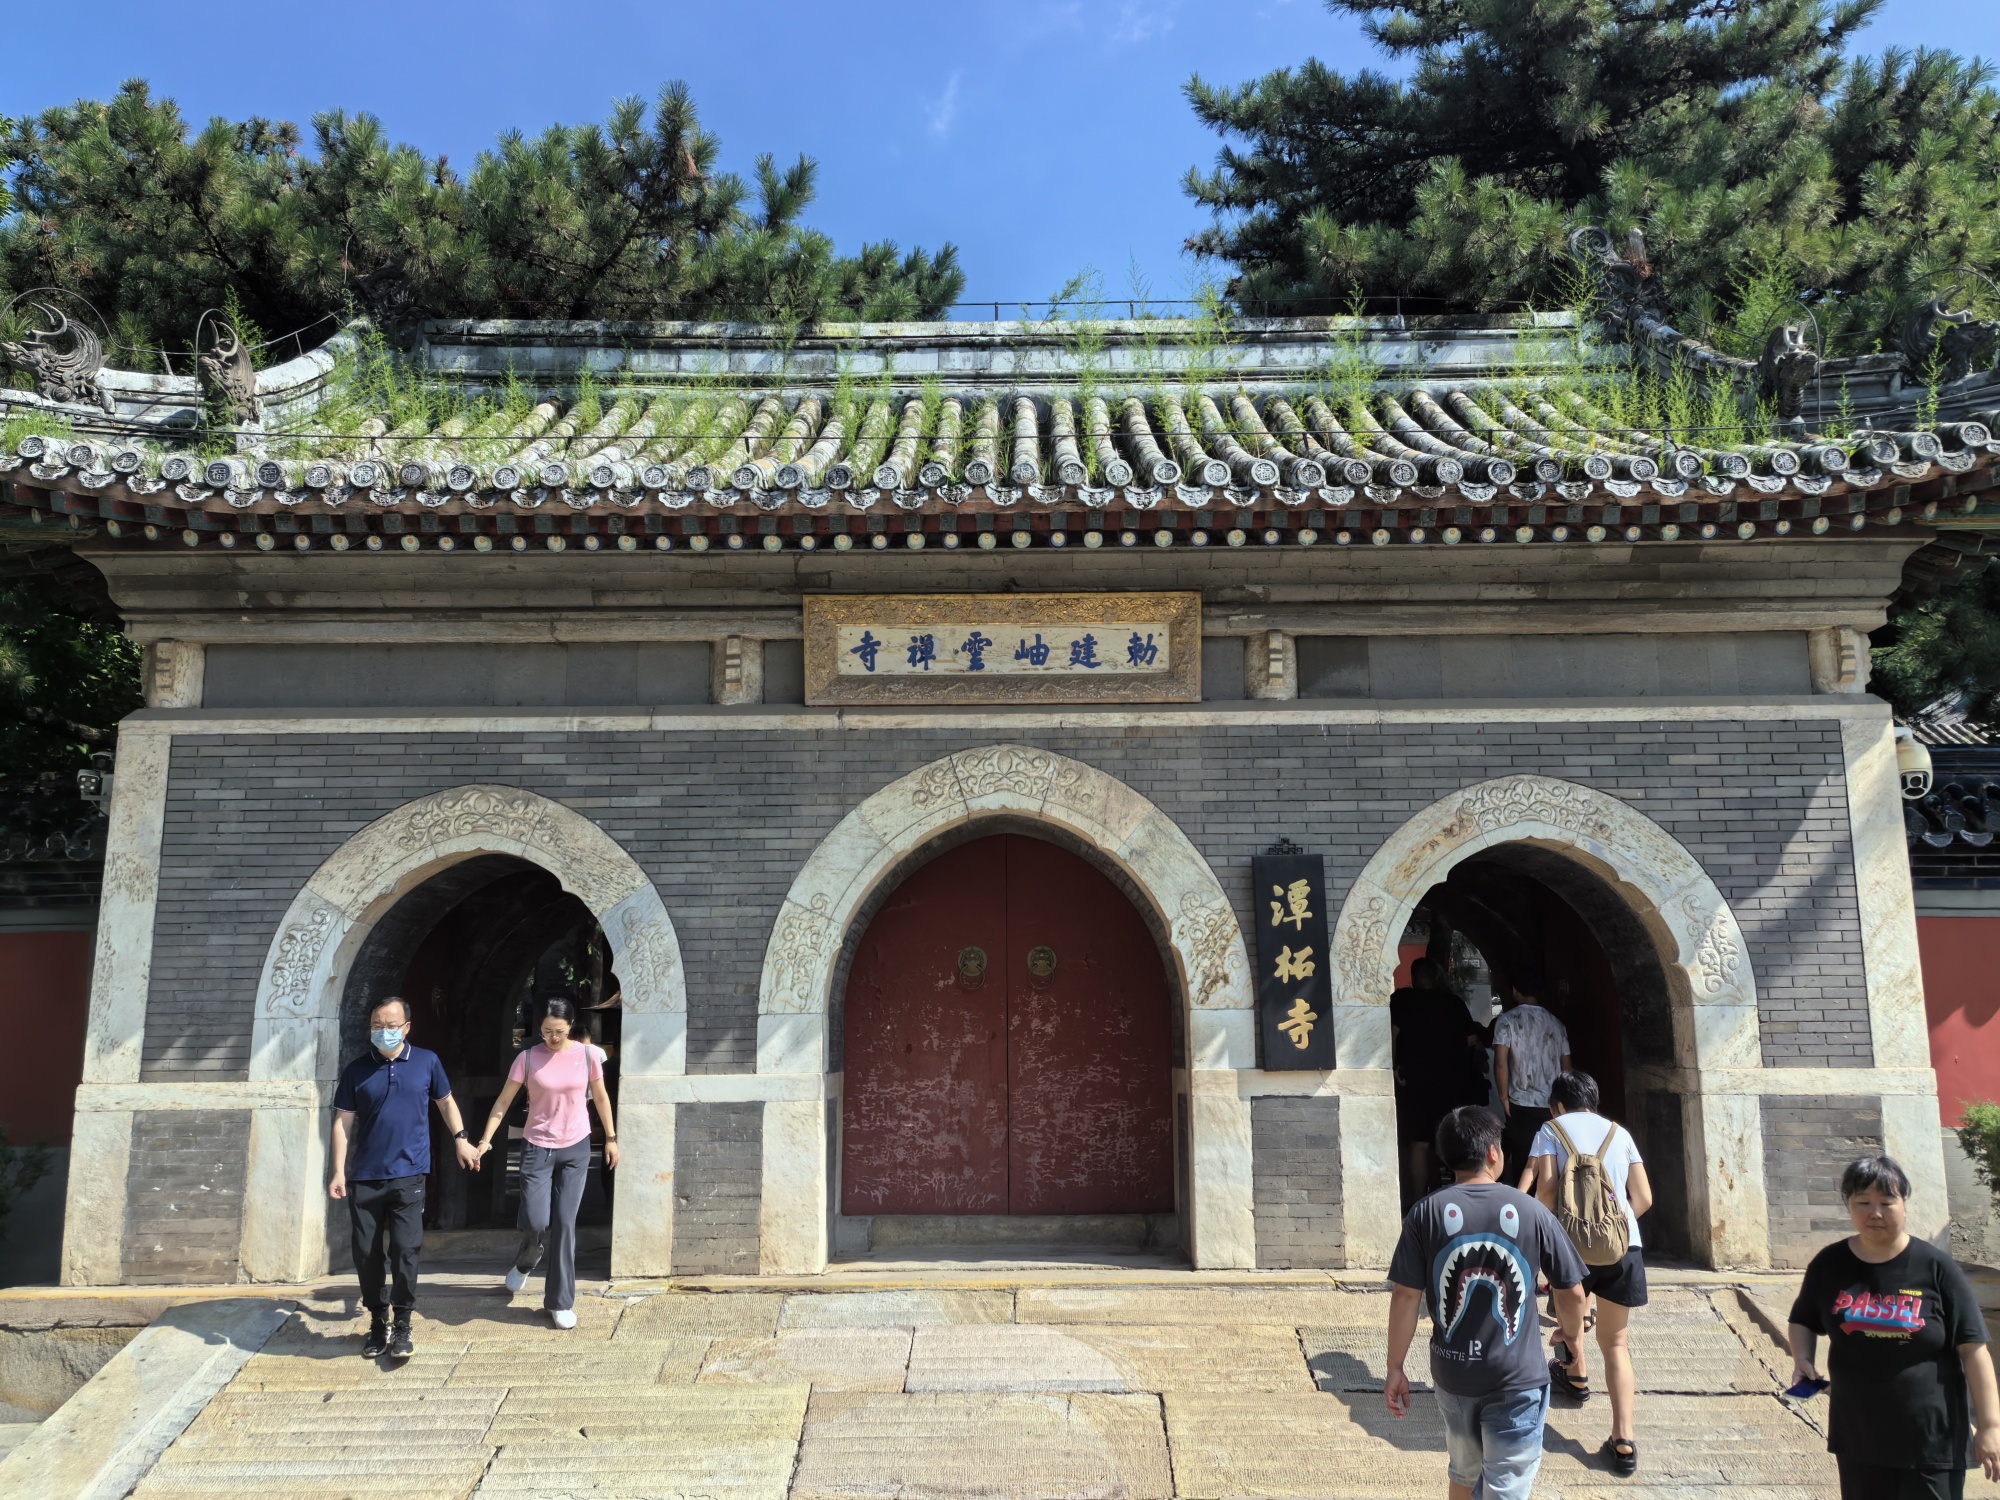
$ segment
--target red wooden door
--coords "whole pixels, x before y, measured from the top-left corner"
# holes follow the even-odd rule
[[[843,1211],[850,1214],[1074,1214],[1172,1211],[1170,998],[1158,952],[1137,911],[1109,880],[1079,857],[1033,838],[1000,834],[952,849],[911,876],[872,921],[859,946],[846,989]]]

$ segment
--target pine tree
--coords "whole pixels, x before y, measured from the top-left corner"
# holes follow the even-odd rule
[[[1415,65],[1407,83],[1366,71],[1347,77],[1314,60],[1232,89],[1192,80],[1186,92],[1198,115],[1226,138],[1213,173],[1189,172],[1186,190],[1218,217],[1189,247],[1233,267],[1232,294],[1244,305],[1335,311],[1350,295],[1415,297],[1453,310],[1551,304],[1563,296],[1568,231],[1582,222],[1606,223],[1620,240],[1636,226],[1693,326],[1729,323],[1750,267],[1779,264],[1835,347],[1864,347],[1893,330],[1916,301],[1957,287],[1961,304],[2000,313],[2000,294],[1971,273],[2000,273],[2000,103],[1985,65],[1938,51],[1849,59],[1843,50],[1881,0],[1327,0],[1330,10],[1364,17],[1369,36],[1391,56]]]
[[[175,105],[135,80],[108,102],[88,102],[1,124],[0,173],[11,176],[14,214],[0,225],[0,281],[11,291],[51,285],[83,296],[113,328],[116,360],[157,369],[155,350],[188,350],[199,316],[234,295],[248,319],[276,334],[317,324],[320,339],[352,299],[390,323],[428,316],[482,318],[772,318],[791,323],[939,314],[963,288],[953,246],[901,255],[893,244],[871,244],[849,257],[799,220],[814,198],[816,165],[806,156],[781,170],[769,156],[757,161],[754,186],[719,168],[720,142],[702,128],[687,88],[669,83],[649,111],[638,99],[619,100],[606,123],[551,127],[533,138],[510,131],[462,177],[445,160],[390,141],[374,117],[333,112],[314,118],[309,153],[296,126],[257,119],[191,130]]]

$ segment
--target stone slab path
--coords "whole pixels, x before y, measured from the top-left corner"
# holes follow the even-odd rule
[[[882,1285],[859,1290],[592,1288],[573,1333],[550,1328],[534,1299],[463,1285],[428,1289],[417,1325],[418,1355],[401,1367],[357,1357],[363,1326],[343,1288],[309,1300],[164,1451],[133,1500],[404,1500],[862,1500],[1228,1497],[1441,1497],[1445,1488],[1442,1423],[1428,1393],[1400,1423],[1382,1405],[1387,1294],[1377,1285],[1333,1279],[1217,1285],[1162,1277],[1157,1284]],[[1563,1500],[1820,1500],[1837,1492],[1817,1413],[1781,1400],[1778,1377],[1789,1368],[1753,1298],[1721,1279],[1661,1286],[1634,1325],[1643,1470],[1632,1482],[1612,1478],[1596,1455],[1609,1428],[1606,1398],[1552,1415],[1538,1495]],[[2000,1496],[1976,1477],[1968,1494]],[[1421,1344],[1409,1372],[1422,1385]]]

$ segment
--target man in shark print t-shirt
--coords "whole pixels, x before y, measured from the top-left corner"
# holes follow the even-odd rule
[[[1504,1165],[1501,1121],[1487,1109],[1469,1105],[1446,1114],[1437,1131],[1437,1156],[1454,1172],[1454,1183],[1417,1202],[1406,1217],[1389,1274],[1393,1289],[1389,1326],[1387,1405],[1399,1419],[1409,1410],[1409,1384],[1402,1365],[1415,1333],[1420,1308],[1427,1306],[1432,1319],[1431,1374],[1446,1427],[1452,1499],[1476,1494],[1483,1500],[1528,1500],[1539,1468],[1550,1378],[1542,1347],[1535,1294],[1538,1275],[1555,1290],[1555,1308],[1569,1349],[1581,1349],[1584,1265],[1554,1215],[1532,1198],[1496,1180]]]

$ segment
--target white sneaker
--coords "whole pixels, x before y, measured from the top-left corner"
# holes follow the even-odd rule
[[[505,1277],[505,1285],[510,1292],[519,1292],[526,1284],[529,1273],[518,1268],[510,1268]]]
[[[573,1310],[552,1310],[550,1315],[555,1326],[559,1329],[567,1330],[574,1329],[577,1324],[577,1319]]]

